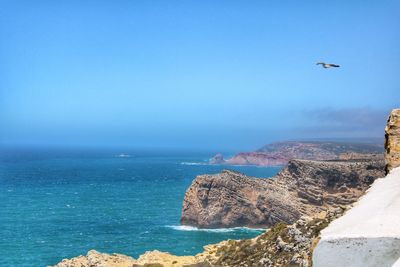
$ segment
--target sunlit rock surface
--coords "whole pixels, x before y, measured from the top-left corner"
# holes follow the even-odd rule
[[[394,109],[391,113],[388,119],[387,125],[385,129],[385,159],[387,164],[386,168],[388,173],[392,169],[396,167],[400,166],[400,109]]]

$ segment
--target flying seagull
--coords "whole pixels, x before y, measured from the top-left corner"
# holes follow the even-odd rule
[[[321,65],[325,68],[340,67],[339,65],[327,63],[322,62],[318,62],[320,63],[317,63],[317,65]]]

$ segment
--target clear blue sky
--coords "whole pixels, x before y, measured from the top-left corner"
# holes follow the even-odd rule
[[[289,139],[348,137],[383,137],[383,128],[389,111],[400,104],[400,1],[261,1],[4,1],[0,1],[0,142],[5,145],[96,146],[115,146],[145,148],[178,148],[220,150],[251,150],[271,141]],[[320,60],[342,65],[337,69],[324,69],[314,64]]]

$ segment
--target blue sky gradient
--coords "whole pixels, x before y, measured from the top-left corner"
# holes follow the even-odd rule
[[[383,128],[389,111],[400,105],[400,1],[301,1],[197,1],[0,1],[0,143],[5,145],[88,146],[114,146],[140,148],[167,148],[223,150],[252,150],[272,141],[289,139],[383,137]],[[333,62],[342,66],[337,69],[324,69],[314,64],[319,61]]]

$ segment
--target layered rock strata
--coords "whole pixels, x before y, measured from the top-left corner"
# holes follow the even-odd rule
[[[387,125],[385,129],[385,149],[386,171],[388,172],[392,169],[396,167],[400,166],[400,109],[394,109],[391,113],[388,119]]]
[[[213,175],[201,175],[196,178],[185,194],[181,218],[181,224],[196,226],[202,228],[234,227],[238,226],[259,227],[269,227],[278,222],[293,223],[303,215],[310,216],[332,207],[351,204],[358,199],[375,179],[384,175],[384,160],[332,161],[291,160],[286,167],[274,177],[267,179],[261,179],[253,178],[237,172],[226,170],[219,174]]]

